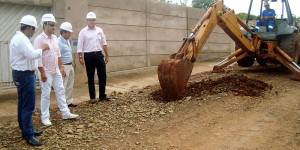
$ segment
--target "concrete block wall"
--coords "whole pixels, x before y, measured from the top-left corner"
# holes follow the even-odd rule
[[[92,11],[96,13],[97,17],[97,25],[103,29],[107,37],[110,56],[110,61],[107,66],[107,71],[110,72],[140,68],[158,65],[162,59],[167,57],[172,53],[177,52],[182,43],[183,38],[188,36],[191,30],[204,14],[206,11],[194,8],[186,7],[150,0],[88,0],[88,11]],[[231,42],[228,36],[223,32],[221,28],[217,27],[213,32],[207,43],[204,47],[202,52],[199,56],[198,61],[216,58],[230,54],[230,48]]]
[[[52,0],[0,0],[0,2],[7,3],[21,4],[28,5],[40,6],[44,6],[51,7],[52,5]]]
[[[97,18],[96,25],[102,28],[107,38],[109,53],[110,57],[110,61],[107,65],[107,72],[114,72],[156,66],[159,64],[162,59],[166,58],[172,53],[177,52],[181,45],[183,38],[188,36],[191,30],[201,18],[206,11],[194,8],[181,6],[152,0],[0,0],[0,2],[12,3],[43,6],[52,6],[52,13],[56,16],[57,24],[55,35],[59,36],[59,27],[62,22],[67,21],[72,23],[73,28],[72,39],[77,39],[81,29],[86,26],[86,14],[90,11],[96,12]],[[217,26],[209,38],[198,58],[197,61],[201,61],[216,58],[230,54],[230,50],[233,46],[231,39]],[[74,54],[76,81],[77,84],[83,83],[87,81],[84,67],[79,64],[77,54]]]

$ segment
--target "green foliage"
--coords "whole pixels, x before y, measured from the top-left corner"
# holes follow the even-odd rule
[[[237,16],[242,20],[246,20],[247,16],[247,13],[241,12],[243,13],[238,13]],[[249,20],[258,20],[259,18],[259,16],[252,15],[250,14]]]
[[[196,8],[200,8],[206,10],[209,8],[210,4],[211,4],[215,1],[213,0],[192,0],[192,7]]]
[[[172,0],[155,0],[157,1],[169,3],[172,3]]]
[[[187,6],[187,4],[188,0],[180,0],[178,4],[178,2],[174,2],[171,0],[157,0],[155,1],[163,2],[170,3],[183,6]]]
[[[179,5],[183,6],[187,6],[187,4],[188,0],[180,0],[180,4]]]

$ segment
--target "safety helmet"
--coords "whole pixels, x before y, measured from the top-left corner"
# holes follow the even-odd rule
[[[41,19],[41,25],[45,24],[43,23],[46,22],[55,22],[56,24],[55,16],[54,18],[53,14],[44,14]]]
[[[96,19],[96,14],[93,12],[89,12],[86,17],[86,19]]]
[[[71,23],[67,22],[65,22],[61,24],[60,29],[65,30],[70,32],[74,32],[72,31],[72,27]]]
[[[22,17],[20,21],[21,24],[23,24],[35,27],[35,28],[39,27],[37,25],[37,21],[35,17],[30,15],[26,15]]]

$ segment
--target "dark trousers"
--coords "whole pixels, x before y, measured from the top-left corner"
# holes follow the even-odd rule
[[[84,53],[84,59],[86,67],[86,74],[87,72],[89,91],[90,99],[94,99],[96,98],[95,87],[94,76],[95,78],[95,67],[97,70],[98,79],[99,89],[99,98],[102,99],[106,97],[105,91],[106,83],[106,65],[104,59],[104,55],[100,52],[94,53],[96,52],[92,52],[88,53]]]
[[[33,136],[34,131],[32,123],[32,114],[35,108],[35,96],[36,92],[35,85],[36,78],[34,72],[32,71],[19,71],[13,70],[12,73],[13,81],[16,86],[17,86],[18,94],[18,122],[22,133],[22,137],[26,139],[26,140],[30,140],[34,135]]]

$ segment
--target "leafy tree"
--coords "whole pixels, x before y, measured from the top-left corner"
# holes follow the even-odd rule
[[[239,13],[238,12],[237,17],[238,17],[242,20],[246,20],[247,18],[247,13],[243,12]],[[260,17],[258,16],[252,15],[250,14],[249,20],[256,20]]]
[[[187,6],[187,4],[188,0],[180,0],[180,4],[179,5],[183,6]]]
[[[187,4],[188,0],[180,0],[179,4],[178,2],[174,2],[171,0],[155,0],[158,1],[163,2],[170,3],[183,6],[187,6]]]
[[[172,0],[155,0],[157,1],[169,3],[172,3]]]
[[[245,20],[247,16],[247,14],[243,12],[242,13],[238,13],[237,16],[239,18],[242,20]]]
[[[215,1],[213,0],[192,0],[192,7],[197,8],[199,8],[207,10],[209,8],[210,4],[211,4]]]
[[[192,0],[192,7],[196,8],[200,8],[206,10],[209,8],[212,3],[216,1],[217,0]],[[224,10],[225,9],[227,9],[229,8],[225,5],[223,5]]]

